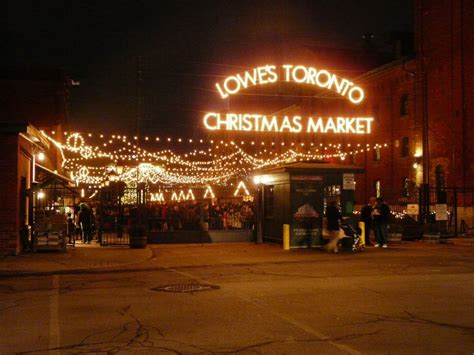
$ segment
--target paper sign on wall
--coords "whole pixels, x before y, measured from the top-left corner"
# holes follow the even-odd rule
[[[345,173],[347,174],[343,174],[343,190],[355,190],[355,174],[353,173]]]
[[[448,220],[448,217],[447,204],[437,204],[435,205],[436,219],[438,221],[444,221]]]
[[[410,215],[419,215],[419,205],[417,204],[408,204],[407,207],[407,214]]]

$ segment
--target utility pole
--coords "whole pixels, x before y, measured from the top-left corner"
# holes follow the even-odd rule
[[[421,99],[417,102],[421,102],[421,129],[422,151],[422,184],[420,190],[420,220],[424,223],[429,222],[430,193],[429,180],[430,163],[429,156],[429,127],[428,104],[428,76],[426,70],[425,45],[424,40],[424,25],[423,20],[424,2],[419,0],[416,7],[417,17],[419,20],[417,31],[418,32],[417,45],[416,79],[418,90],[416,90],[415,95],[419,95]]]
[[[137,103],[136,124],[136,132],[137,140],[136,145],[138,149],[140,137],[141,124],[142,106],[142,85],[143,81],[142,64],[142,58],[141,56],[137,56],[136,61],[136,74],[137,96],[137,100],[136,105]]]
[[[141,200],[142,196],[142,192],[139,179],[140,173],[138,157],[139,157],[140,135],[141,125],[142,103],[142,80],[143,82],[142,73],[142,58],[139,56],[137,56],[136,61],[136,74],[137,96],[136,131],[136,136],[137,138],[135,143],[136,147],[137,162],[136,171],[136,189],[137,215],[138,220],[142,223],[142,210],[141,206],[142,202]]]

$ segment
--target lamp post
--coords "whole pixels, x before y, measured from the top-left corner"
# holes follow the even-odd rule
[[[256,243],[259,244],[263,243],[263,220],[264,212],[263,214],[264,208],[264,186],[262,180],[260,176],[255,176],[253,180],[257,186],[256,201]]]

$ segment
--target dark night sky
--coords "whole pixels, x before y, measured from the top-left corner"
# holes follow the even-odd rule
[[[136,118],[136,57],[142,56],[143,126],[148,132],[158,134],[164,131],[184,132],[200,125],[201,117],[200,111],[215,106],[216,95],[202,89],[213,89],[214,76],[244,71],[239,66],[252,66],[262,64],[261,59],[277,62],[286,54],[284,49],[290,42],[292,46],[361,47],[362,34],[369,32],[376,35],[381,45],[390,31],[413,31],[413,5],[411,0],[381,0],[247,1],[90,1],[7,1],[4,14],[7,29],[0,62],[1,67],[60,67],[72,78],[81,82],[81,86],[71,88],[70,103],[72,126],[80,130],[126,131],[135,127]]]

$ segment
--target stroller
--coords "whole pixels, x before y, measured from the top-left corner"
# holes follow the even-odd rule
[[[355,227],[349,220],[344,220],[341,224],[341,228],[344,232],[345,236],[341,238],[338,243],[338,250],[345,252],[359,252],[365,250],[365,245],[361,237],[361,230],[359,227]]]

